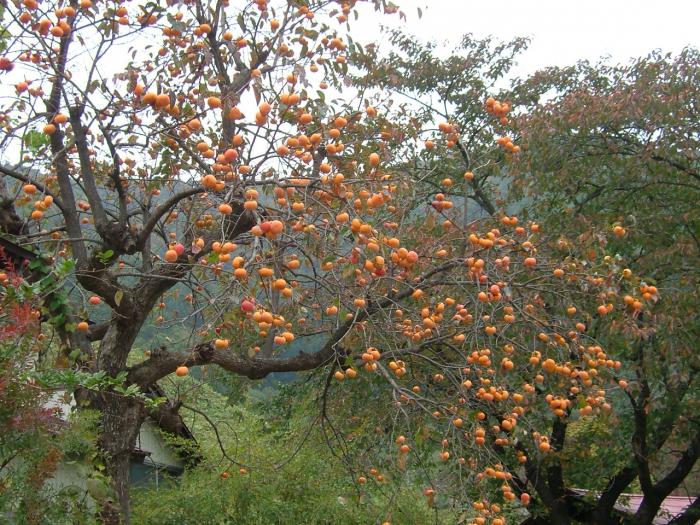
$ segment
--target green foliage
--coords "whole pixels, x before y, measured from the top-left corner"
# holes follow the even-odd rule
[[[142,393],[136,384],[125,385],[127,372],[121,372],[115,377],[111,377],[103,371],[97,372],[88,372],[70,369],[39,369],[30,371],[27,376],[45,388],[61,388],[71,392],[80,387],[95,391],[102,390],[109,390],[127,397],[135,397],[141,399],[147,408],[154,408],[165,400],[159,396],[155,398]]]
[[[35,130],[30,130],[23,136],[24,143],[28,150],[32,152],[36,152],[49,144],[49,136],[45,134]]]
[[[585,417],[574,422],[569,426],[566,446],[562,454],[567,480],[573,487],[595,491],[602,491],[607,483],[607,477],[599,475],[601,472],[616,471],[625,466],[625,462],[631,453],[629,442],[617,439],[621,430],[618,425],[629,426],[629,420],[616,414],[607,419]]]
[[[245,525],[270,524],[323,524],[332,523],[355,524],[379,523],[393,514],[386,509],[386,499],[367,495],[360,500],[347,482],[343,482],[326,462],[323,454],[307,453],[301,455],[298,461],[304,463],[302,468],[290,466],[273,477],[265,477],[254,474],[241,475],[234,471],[228,479],[223,479],[215,472],[207,472],[202,469],[186,473],[177,488],[135,494],[134,523],[161,525],[180,523],[184,525],[204,523]],[[414,493],[405,490],[395,494],[393,506],[402,508],[394,511],[397,523],[416,524],[432,521],[431,511],[423,504],[416,504]]]
[[[95,410],[84,409],[73,411],[70,417],[68,427],[59,435],[59,445],[63,453],[67,460],[74,459],[87,459],[91,461],[96,458],[97,454],[96,439],[99,421],[99,412]]]
[[[335,523],[362,524],[389,521],[405,524],[435,522],[435,511],[428,508],[423,498],[415,498],[421,489],[399,478],[380,483],[370,480],[367,485],[356,485],[335,445],[327,442],[318,423],[318,407],[307,382],[290,383],[277,394],[263,402],[249,401],[243,405],[229,405],[225,397],[214,392],[207,385],[188,379],[168,388],[180,391],[185,407],[181,410],[206,456],[203,464],[185,473],[177,485],[166,488],[146,490],[135,494],[134,524],[202,523],[223,524],[312,524]],[[213,428],[200,414],[187,410],[188,405],[205,412],[219,430],[221,443],[229,459],[224,458]],[[439,523],[453,523],[454,516],[442,510]]]
[[[0,52],[6,51],[7,46],[7,41],[10,36],[9,30],[2,28],[4,29],[0,29]],[[0,22],[4,22],[5,10],[4,6],[0,6]]]
[[[15,523],[58,525],[67,525],[91,523],[90,512],[82,495],[70,488],[54,488],[49,481],[55,474],[65,456],[76,454],[87,454],[94,449],[94,434],[80,431],[84,427],[81,423],[75,428],[67,427],[53,408],[47,408],[48,394],[35,383],[28,382],[25,377],[25,369],[31,366],[36,348],[32,343],[34,333],[31,328],[25,327],[22,332],[15,334],[15,340],[0,340],[0,516],[12,516]]]

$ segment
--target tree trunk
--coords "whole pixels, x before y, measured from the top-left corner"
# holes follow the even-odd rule
[[[642,525],[650,525],[656,516],[664,498],[654,494],[650,496],[646,494],[635,515],[635,524]]]
[[[550,523],[553,525],[571,525],[571,520],[565,504],[564,502],[560,501],[556,501],[555,504],[550,507],[549,510]]]
[[[98,443],[103,455],[107,472],[110,476],[114,493],[121,517],[120,522],[126,525],[130,525],[129,492],[129,469],[130,461],[145,414],[143,402],[135,397],[130,397],[107,390],[93,395],[94,405],[101,413],[101,428]],[[105,372],[113,378],[125,370],[128,355],[143,323],[142,309],[134,310],[131,319],[113,315],[111,322],[100,343],[95,364],[95,370]]]
[[[115,394],[110,392],[102,392],[100,396],[100,404],[102,428],[98,443],[104,455],[108,473],[111,477],[113,489],[119,506],[121,517],[121,522],[126,525],[130,524],[129,503],[129,466],[131,457],[144,415],[143,405],[140,400]]]

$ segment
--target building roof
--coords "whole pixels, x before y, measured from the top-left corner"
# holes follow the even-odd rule
[[[679,515],[689,506],[693,503],[696,497],[684,496],[668,496],[662,503],[659,511],[653,521],[654,525],[666,525],[674,518]],[[638,494],[622,493],[618,499],[614,509],[627,514],[635,514],[641,505],[644,495]],[[591,491],[580,489],[573,489],[573,492],[580,494],[586,494]]]
[[[675,517],[682,513],[686,508],[692,504],[694,498],[683,496],[668,496],[662,503],[658,513],[652,522],[656,525],[666,525]],[[618,509],[631,513],[636,513],[641,504],[644,497],[642,494],[622,494],[616,506]]]

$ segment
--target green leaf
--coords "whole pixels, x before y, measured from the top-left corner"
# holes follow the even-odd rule
[[[65,299],[60,295],[55,297],[54,298],[49,304],[49,310],[51,311],[55,311],[65,304]]]
[[[70,259],[66,259],[68,260],[64,260],[58,267],[58,270],[60,274],[67,274],[71,271],[72,271],[75,266],[75,260]]]
[[[30,151],[35,152],[49,144],[49,136],[43,133],[34,130],[30,130],[25,134],[23,139],[25,145]]]
[[[102,264],[107,264],[114,255],[114,254],[113,250],[105,250],[107,251],[97,253],[96,256],[100,262],[104,263]]]
[[[144,400],[144,405],[148,408],[155,408],[167,401],[167,397],[160,397],[152,398],[146,397]]]
[[[122,290],[118,290],[115,294],[114,299],[116,305],[119,306],[123,298],[123,294],[124,295]]]
[[[38,258],[36,258],[30,262],[28,266],[30,270],[35,270],[40,268],[45,265],[44,261]]]

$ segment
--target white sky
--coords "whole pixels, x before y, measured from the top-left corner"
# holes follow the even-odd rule
[[[700,0],[499,0],[495,2],[468,0],[394,0],[407,16],[408,20],[401,24],[408,33],[420,35],[424,40],[457,41],[462,34],[470,32],[479,37],[492,35],[503,41],[516,36],[531,36],[532,40],[530,48],[519,60],[517,75],[524,75],[549,65],[570,65],[580,59],[596,60],[608,54],[616,62],[626,62],[631,58],[645,55],[656,48],[676,53],[689,44],[700,48],[700,31],[697,24],[700,19]],[[353,28],[369,38],[381,41],[375,28],[368,26],[369,19],[398,22],[398,17],[375,17],[362,16]],[[423,10],[422,20],[417,17],[417,6]]]

